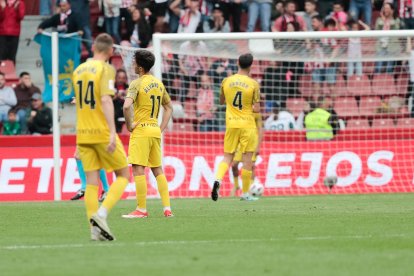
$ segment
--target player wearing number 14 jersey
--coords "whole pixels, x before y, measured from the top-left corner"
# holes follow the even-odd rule
[[[95,40],[94,45],[94,57],[76,68],[73,74],[73,81],[75,89],[77,116],[77,146],[86,176],[87,183],[84,198],[87,216],[90,222],[91,240],[115,240],[107,224],[106,220],[108,213],[121,197],[128,183],[129,173],[126,155],[122,144],[116,133],[114,118],[114,108],[112,98],[114,94],[114,83],[115,71],[113,67],[107,64],[108,59],[113,55],[113,40],[109,34],[99,34]],[[112,184],[105,199],[99,208],[98,195],[99,171],[102,168],[116,173],[116,179]]]
[[[249,76],[251,66],[253,62],[253,57],[250,53],[239,56],[238,63],[239,69],[238,73],[223,80],[221,88],[220,100],[221,104],[226,104],[226,131],[224,141],[224,156],[223,160],[219,165],[216,175],[216,180],[213,184],[211,195],[212,200],[217,201],[219,194],[218,194],[221,182],[233,159],[235,151],[238,147],[242,155],[243,167],[241,172],[243,192],[241,200],[255,200],[248,193],[252,171],[252,158],[253,154],[256,150],[257,133],[255,120],[252,112],[260,112],[260,107],[259,103],[260,97],[259,84]]]
[[[145,168],[150,167],[156,179],[160,196],[163,204],[165,217],[172,217],[167,180],[162,170],[161,153],[161,133],[167,126],[172,114],[172,106],[170,98],[162,82],[150,74],[150,70],[153,66],[155,61],[154,55],[150,52],[146,50],[140,50],[135,53],[135,72],[140,76],[130,84],[123,108],[127,128],[131,132],[128,153],[128,161],[132,166],[133,173],[136,186],[136,192],[137,206],[135,210],[130,213],[122,216],[125,218],[144,218],[148,216],[146,207],[147,185],[145,173]],[[161,125],[157,124],[161,105],[164,109]]]

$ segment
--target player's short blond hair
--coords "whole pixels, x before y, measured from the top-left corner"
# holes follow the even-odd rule
[[[94,50],[97,52],[104,53],[109,51],[113,46],[113,41],[112,37],[109,34],[103,33],[97,36],[94,43]]]

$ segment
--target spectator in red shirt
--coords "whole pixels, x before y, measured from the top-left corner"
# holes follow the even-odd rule
[[[296,30],[302,31],[306,31],[306,25],[304,20],[302,17],[295,14],[296,10],[296,5],[295,1],[290,0],[285,2],[284,7],[284,14],[277,19],[274,24],[272,31],[277,32],[286,32],[288,28],[288,23],[294,24],[293,25]]]
[[[24,0],[0,0],[0,60],[12,60],[15,64],[16,60],[16,55],[18,46],[21,27],[21,21],[23,20],[25,13],[25,7]]]

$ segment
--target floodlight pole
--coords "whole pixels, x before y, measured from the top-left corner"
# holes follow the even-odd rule
[[[54,201],[61,201],[61,186],[60,145],[60,137],[59,114],[59,88],[58,84],[59,78],[59,57],[58,53],[59,49],[58,45],[59,43],[58,36],[58,32],[52,32],[52,90],[52,95],[53,103],[52,101],[53,119],[53,145],[54,167]]]

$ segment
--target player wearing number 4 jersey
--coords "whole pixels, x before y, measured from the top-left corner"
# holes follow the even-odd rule
[[[172,114],[172,106],[170,98],[162,82],[149,73],[155,61],[154,55],[150,52],[146,50],[140,50],[135,53],[135,71],[140,77],[131,83],[124,103],[123,110],[127,128],[131,133],[129,145],[128,161],[132,166],[136,189],[137,206],[135,210],[130,213],[122,216],[125,218],[144,218],[148,216],[146,208],[147,185],[145,173],[145,167],[150,167],[156,179],[160,196],[163,204],[165,217],[172,217],[167,180],[163,172],[161,165],[161,134],[167,126]],[[161,125],[158,125],[158,119],[161,105],[164,110]]]
[[[84,199],[88,218],[90,222],[91,240],[115,240],[107,224],[106,220],[108,213],[120,199],[128,183],[129,173],[126,156],[123,145],[116,133],[114,118],[114,108],[112,98],[114,94],[114,85],[115,71],[113,67],[107,64],[108,59],[113,55],[113,40],[109,34],[99,34],[94,43],[94,57],[77,67],[73,74],[73,81],[75,89],[77,116],[77,142],[80,158],[83,164],[87,182]],[[100,167],[116,173],[116,179],[112,184],[105,199],[99,208],[98,195],[99,171]]]
[[[223,160],[219,165],[216,175],[216,180],[213,184],[211,195],[212,200],[218,200],[220,184],[232,161],[237,148],[237,146],[242,154],[243,167],[241,172],[243,192],[241,200],[255,200],[248,193],[252,171],[252,158],[253,154],[256,150],[257,133],[255,120],[252,112],[260,112],[260,106],[259,104],[260,98],[259,84],[249,76],[251,66],[253,62],[253,57],[250,53],[239,56],[238,63],[239,69],[238,73],[223,80],[221,88],[220,100],[221,104],[226,103],[226,130],[224,142],[224,156]]]

